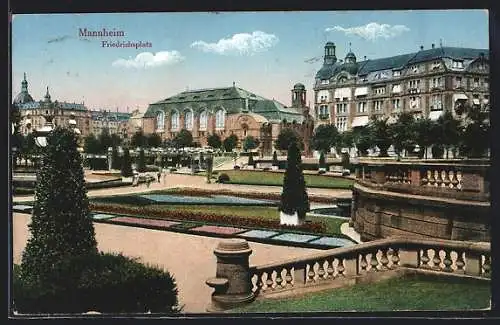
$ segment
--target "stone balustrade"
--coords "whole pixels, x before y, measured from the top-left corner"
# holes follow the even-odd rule
[[[289,296],[297,293],[320,290],[354,284],[363,281],[372,281],[381,278],[415,272],[430,273],[462,277],[470,277],[488,280],[491,273],[491,253],[489,244],[458,241],[393,237],[394,238],[381,239],[353,246],[328,250],[301,258],[295,258],[264,265],[250,266],[248,271],[251,291],[255,297],[278,296]],[[241,276],[229,281],[242,282]],[[220,299],[220,291],[215,294]],[[231,275],[224,276],[230,279]],[[214,282],[209,285],[215,286]],[[225,265],[228,269],[232,267]]]

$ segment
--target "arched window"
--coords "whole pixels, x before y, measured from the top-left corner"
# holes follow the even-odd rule
[[[165,115],[163,111],[159,111],[157,114],[156,119],[156,129],[163,130],[165,125]]]
[[[173,111],[171,117],[171,130],[178,130],[179,128],[179,113],[177,111]]]
[[[185,110],[184,127],[184,128],[188,130],[192,130],[193,126],[193,112],[190,110],[186,111]]]
[[[204,131],[207,129],[208,119],[207,111],[205,110],[204,110],[200,113],[199,120],[199,129],[200,131]]]
[[[216,112],[215,121],[216,119],[216,128],[220,129],[224,128],[225,124],[225,110],[221,109],[220,109]]]

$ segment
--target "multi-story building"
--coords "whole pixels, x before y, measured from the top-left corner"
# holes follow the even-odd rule
[[[26,135],[44,126],[46,121],[45,117],[50,116],[54,117],[52,121],[54,125],[69,125],[71,121],[80,131],[83,137],[91,133],[90,124],[91,114],[83,103],[70,103],[66,102],[52,101],[48,87],[44,100],[36,101],[31,96],[28,91],[28,82],[26,79],[26,74],[24,74],[24,78],[21,84],[21,92],[15,98],[13,102],[14,108],[18,110],[20,114],[20,122],[19,129],[22,135]]]
[[[91,111],[91,132],[96,136],[100,135],[103,129],[107,129],[110,134],[118,134],[122,138],[127,138],[129,130],[128,129],[129,120],[131,116],[131,113],[119,112],[120,111],[113,112],[110,110],[106,110],[103,109],[99,110],[95,110]]]
[[[337,60],[335,43],[327,42],[325,46],[324,62],[322,68],[317,72],[314,87],[314,114],[317,125],[332,123],[341,131],[368,124],[372,115],[389,117],[389,122],[395,121],[398,114],[405,111],[413,113],[416,118],[425,117],[435,120],[445,111],[451,111],[456,118],[462,116],[464,105],[478,106],[483,109],[489,109],[489,50],[451,47],[436,47],[432,44],[431,49],[424,50],[422,46],[418,52],[377,59],[358,61],[354,53],[349,50],[344,60]]]
[[[164,139],[173,139],[182,128],[188,130],[192,133],[194,141],[203,146],[207,144],[207,137],[212,134],[217,134],[223,139],[232,134],[236,135],[240,141],[250,135],[260,140],[261,145],[260,149],[265,154],[272,153],[274,143],[282,127],[297,126],[301,125],[309,109],[305,106],[306,98],[306,91],[304,85],[296,84],[292,90],[292,107],[287,107],[275,100],[266,99],[251,92],[237,87],[233,83],[233,87],[194,90],[184,92],[149,105],[142,119],[141,127],[145,133],[157,133]]]

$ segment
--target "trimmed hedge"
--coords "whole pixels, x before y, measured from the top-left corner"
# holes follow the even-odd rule
[[[148,206],[137,207],[113,204],[90,203],[90,207],[92,211],[96,211],[108,213],[123,214],[148,217],[153,219],[155,218],[186,221],[199,221],[228,224],[235,226],[258,228],[287,229],[299,230],[316,233],[325,233],[326,227],[324,223],[316,222],[311,222],[298,226],[291,226],[281,225],[279,220],[272,220],[252,218],[244,218],[232,215],[218,214],[202,213],[178,210],[174,211],[165,210],[160,207]]]
[[[13,297],[14,309],[20,313],[84,313],[90,311],[97,311],[103,313],[139,313],[154,312],[175,313],[179,311],[177,296],[178,292],[175,280],[169,273],[153,266],[143,265],[136,260],[119,254],[101,253],[74,257],[61,262],[54,266],[53,271],[42,283],[31,283],[25,280],[20,266],[14,264],[13,281]]]

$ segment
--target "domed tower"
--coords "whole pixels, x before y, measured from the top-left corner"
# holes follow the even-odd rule
[[[325,48],[324,61],[324,65],[334,65],[337,60],[335,52],[336,48],[335,44],[332,42],[327,42],[325,45],[324,50]]]
[[[26,77],[26,73],[24,73],[24,78],[22,82],[21,83],[21,92],[16,96],[14,100],[14,104],[22,104],[34,101],[28,91],[28,83]]]
[[[50,103],[51,101],[51,97],[49,93],[49,88],[47,85],[47,89],[45,97],[44,95],[45,102]]]
[[[295,84],[292,90],[292,107],[297,108],[301,108],[305,107],[306,99],[306,91],[305,87],[302,83],[298,83],[296,84]]]
[[[355,75],[357,74],[358,66],[356,61],[356,57],[354,53],[353,53],[351,49],[349,49],[349,51],[346,56],[345,58],[345,62],[342,67],[342,70],[346,71],[353,75]]]

